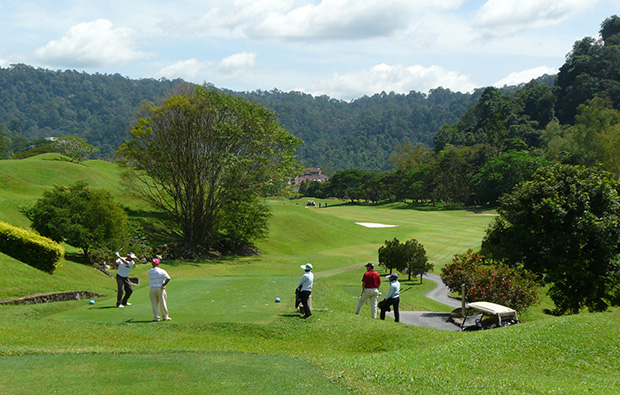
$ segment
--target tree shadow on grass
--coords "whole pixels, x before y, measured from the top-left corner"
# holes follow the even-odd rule
[[[147,320],[140,320],[129,319],[122,322],[128,324],[133,324],[148,323],[159,324],[159,321]]]
[[[64,258],[65,260],[84,265],[90,265],[90,263],[82,253],[74,252],[67,252]]]
[[[242,257],[234,255],[230,255],[228,256],[217,257],[207,258],[203,258],[187,260],[174,259],[164,261],[165,264],[173,267],[182,266],[191,266],[198,267],[206,265],[213,265],[224,264],[240,266],[241,265],[249,265],[258,261],[258,258],[254,257]],[[240,258],[248,258],[246,259],[238,259]]]
[[[125,208],[130,220],[138,222],[144,231],[144,233],[149,235],[149,243],[160,244],[164,244],[176,241],[178,239],[178,235],[172,230],[173,228],[170,221],[166,215],[162,212],[151,210],[146,210]]]

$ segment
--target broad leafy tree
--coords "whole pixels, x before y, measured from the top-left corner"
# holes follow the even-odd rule
[[[495,206],[500,196],[511,191],[518,183],[528,180],[537,168],[546,163],[540,158],[532,156],[526,152],[511,151],[490,159],[472,178],[471,184],[476,203]]]
[[[71,136],[57,137],[52,144],[52,149],[57,152],[69,157],[74,163],[79,163],[97,153],[99,149],[88,143],[86,138]]]
[[[412,276],[420,275],[420,282],[422,282],[423,276],[424,274],[433,270],[434,265],[428,261],[425,249],[422,244],[415,239],[410,239],[402,245],[403,252],[405,259],[405,271],[408,275],[408,280],[411,280]]]
[[[386,240],[384,245],[379,248],[378,253],[378,259],[379,263],[392,273],[395,270],[408,274],[408,280],[411,280],[412,276],[420,275],[421,282],[423,274],[433,270],[433,264],[429,263],[424,247],[417,240],[411,239],[402,244],[396,237],[392,240]]]
[[[392,239],[394,240],[386,240],[383,246],[378,249],[378,260],[379,264],[385,267],[391,274],[393,270],[402,271],[406,266],[405,258],[404,253],[403,246],[397,238]]]
[[[549,293],[556,306],[558,313],[578,313],[583,307],[593,311],[604,311],[614,302],[619,281],[620,268],[618,262],[620,251],[620,200],[618,194],[618,183],[610,178],[610,174],[597,168],[584,168],[567,165],[539,168],[532,180],[519,185],[512,193],[501,197],[498,211],[500,215],[491,225],[483,242],[483,252],[514,267],[519,265],[540,275],[543,282],[550,285]]]
[[[283,185],[299,169],[293,155],[299,140],[291,135],[276,121],[274,113],[258,105],[241,98],[236,98],[207,87],[194,87],[183,93],[169,98],[160,106],[150,105],[146,107],[147,116],[139,120],[132,130],[133,139],[120,146],[118,153],[126,167],[129,181],[139,195],[169,216],[185,248],[199,254],[211,248],[252,240],[265,235],[267,224],[265,217],[268,211],[258,197]]]
[[[565,63],[560,69],[556,80],[557,94],[557,116],[561,123],[574,123],[577,109],[580,105],[604,92],[611,100],[615,109],[620,109],[620,24],[618,16],[612,16],[603,22],[600,30],[601,40],[597,40],[591,37],[587,37],[575,43],[571,52],[567,55]]]
[[[455,255],[451,263],[443,267],[440,275],[443,282],[451,291],[461,293],[463,285],[465,290],[465,295],[461,295],[469,302],[484,301],[504,305],[522,311],[539,302],[538,291],[539,286],[533,273],[521,268],[512,268],[485,258],[482,254],[474,253],[471,249],[464,253]]]
[[[67,187],[57,186],[49,191],[44,192],[43,196],[32,206],[21,209],[32,222],[31,227],[42,235],[48,237],[57,242],[65,242],[75,247],[81,248],[86,256],[94,248],[107,248],[112,249],[121,243],[121,239],[125,237],[128,231],[127,214],[115,201],[111,194],[107,190],[92,189],[85,182],[81,181]]]
[[[345,199],[349,199],[353,202],[364,198],[364,186],[365,178],[369,176],[369,173],[356,169],[350,169],[337,172],[329,179],[327,189],[329,194],[334,197]]]

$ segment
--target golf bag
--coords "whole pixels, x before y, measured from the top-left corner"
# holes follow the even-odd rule
[[[382,310],[386,310],[387,312],[391,312],[391,309],[388,303],[385,299],[383,299],[376,305]]]
[[[301,304],[301,299],[299,295],[300,290],[298,287],[295,291],[295,309],[297,309]]]

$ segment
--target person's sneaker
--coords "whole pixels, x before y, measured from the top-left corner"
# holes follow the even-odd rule
[[[120,308],[124,308],[125,306],[121,304],[116,307]]]
[[[154,321],[152,322],[158,322],[161,320],[157,318],[152,320]]]
[[[133,304],[128,302],[127,303],[126,302],[124,306],[130,306]]]
[[[171,321],[172,319],[169,317],[167,317],[163,320],[167,321]]]

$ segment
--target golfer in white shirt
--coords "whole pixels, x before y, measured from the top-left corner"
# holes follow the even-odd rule
[[[150,282],[150,299],[154,316],[153,321],[158,322],[162,317],[164,321],[170,321],[171,319],[168,314],[167,303],[167,295],[165,289],[166,286],[170,280],[170,277],[167,272],[159,267],[160,260],[156,258],[152,260],[152,269],[148,270],[148,274]],[[159,313],[161,309],[161,317]]]

